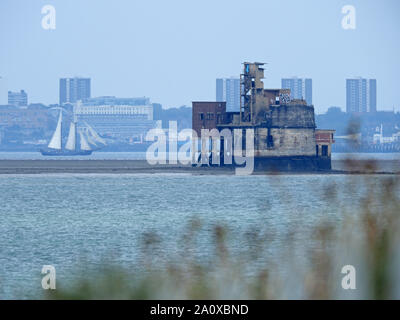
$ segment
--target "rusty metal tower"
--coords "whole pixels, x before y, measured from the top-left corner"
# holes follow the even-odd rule
[[[264,85],[262,81],[264,78],[264,68],[262,67],[265,63],[255,62],[253,63],[245,62],[242,64],[244,65],[243,72],[240,76],[240,122],[246,124],[254,124],[254,106],[256,102],[257,93],[261,93],[264,88]]]

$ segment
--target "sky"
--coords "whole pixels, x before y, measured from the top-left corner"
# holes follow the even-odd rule
[[[317,113],[325,112],[329,106],[339,106],[345,110],[345,79],[359,76],[377,79],[378,110],[400,110],[399,76],[400,72],[400,0],[249,0],[243,1],[229,0],[84,0],[0,0],[0,104],[7,104],[7,91],[27,90],[30,103],[41,102],[47,104],[58,103],[59,78],[77,76],[92,77],[92,96],[112,95],[122,97],[149,96],[152,102],[160,103],[166,108],[190,105],[192,101],[215,100],[215,79],[219,77],[239,76],[244,61],[266,62],[265,88],[279,88],[283,77],[299,76],[313,78],[313,103]],[[53,5],[56,10],[56,30],[42,29],[42,8],[46,5]],[[348,30],[342,29],[343,5],[353,5],[356,10],[356,29]]]

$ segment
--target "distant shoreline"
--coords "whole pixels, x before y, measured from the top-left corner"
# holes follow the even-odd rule
[[[0,174],[55,174],[59,173],[84,174],[147,174],[170,173],[186,173],[196,175],[235,175],[235,168],[227,167],[212,168],[208,167],[193,167],[190,165],[183,165],[179,164],[173,165],[151,165],[144,160],[0,160]],[[267,175],[280,174],[284,175],[301,174],[325,174],[329,175],[334,174],[388,174],[392,175],[396,174],[400,174],[400,165],[399,161],[393,160],[381,160],[376,162],[377,166],[375,169],[363,170],[370,162],[366,160],[360,160],[351,163],[351,168],[345,160],[332,160],[333,171],[314,171],[310,172],[304,171],[277,172],[255,171],[253,175]]]

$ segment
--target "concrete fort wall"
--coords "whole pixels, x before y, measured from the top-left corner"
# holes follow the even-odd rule
[[[316,125],[315,126],[314,108],[311,106],[297,104],[293,105],[289,104],[287,105],[274,105],[270,106],[270,126],[278,128],[311,128],[315,129]]]
[[[255,156],[266,157],[301,156],[316,156],[315,126],[314,107],[310,106],[298,104],[289,104],[287,105],[271,105],[266,126],[256,128],[255,135]]]
[[[255,171],[296,171],[300,172],[315,171],[331,170],[331,162],[330,158],[325,158],[306,156],[292,156],[290,157],[265,157],[261,157],[255,158]]]
[[[297,156],[301,155],[308,156],[315,156],[316,154],[315,130],[311,128],[270,128],[272,129],[264,128],[257,128],[255,136],[255,156],[271,157],[292,156]],[[269,130],[270,139],[268,144],[268,132]]]

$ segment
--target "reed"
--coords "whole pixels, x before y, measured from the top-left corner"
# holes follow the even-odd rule
[[[338,202],[337,208],[343,218],[334,223],[327,221],[322,222],[308,234],[300,234],[295,230],[282,239],[278,255],[268,255],[269,248],[277,236],[272,232],[263,232],[259,230],[251,230],[242,235],[240,253],[231,249],[230,240],[235,236],[226,225],[214,225],[208,236],[213,249],[206,257],[198,253],[197,240],[205,223],[196,219],[189,221],[186,230],[180,240],[177,253],[173,256],[165,256],[164,242],[153,232],[143,234],[140,258],[132,268],[120,268],[111,266],[105,266],[89,279],[85,278],[77,279],[72,285],[66,286],[60,283],[57,290],[47,292],[45,298],[52,299],[348,299],[386,299],[399,298],[400,280],[399,263],[400,259],[399,242],[399,220],[400,208],[398,175],[384,176],[379,184],[374,183],[373,175],[364,174],[361,185],[353,182],[354,176],[349,174],[346,184],[349,192],[360,187],[365,189],[363,200],[359,205],[359,212],[348,212],[337,200],[337,185],[326,185],[324,194],[327,201]],[[357,271],[357,290],[344,290],[341,286],[341,281],[344,276],[341,272],[342,265],[353,264]],[[364,167],[365,173],[375,172],[375,165],[372,161]],[[312,240],[306,242],[298,239]]]

